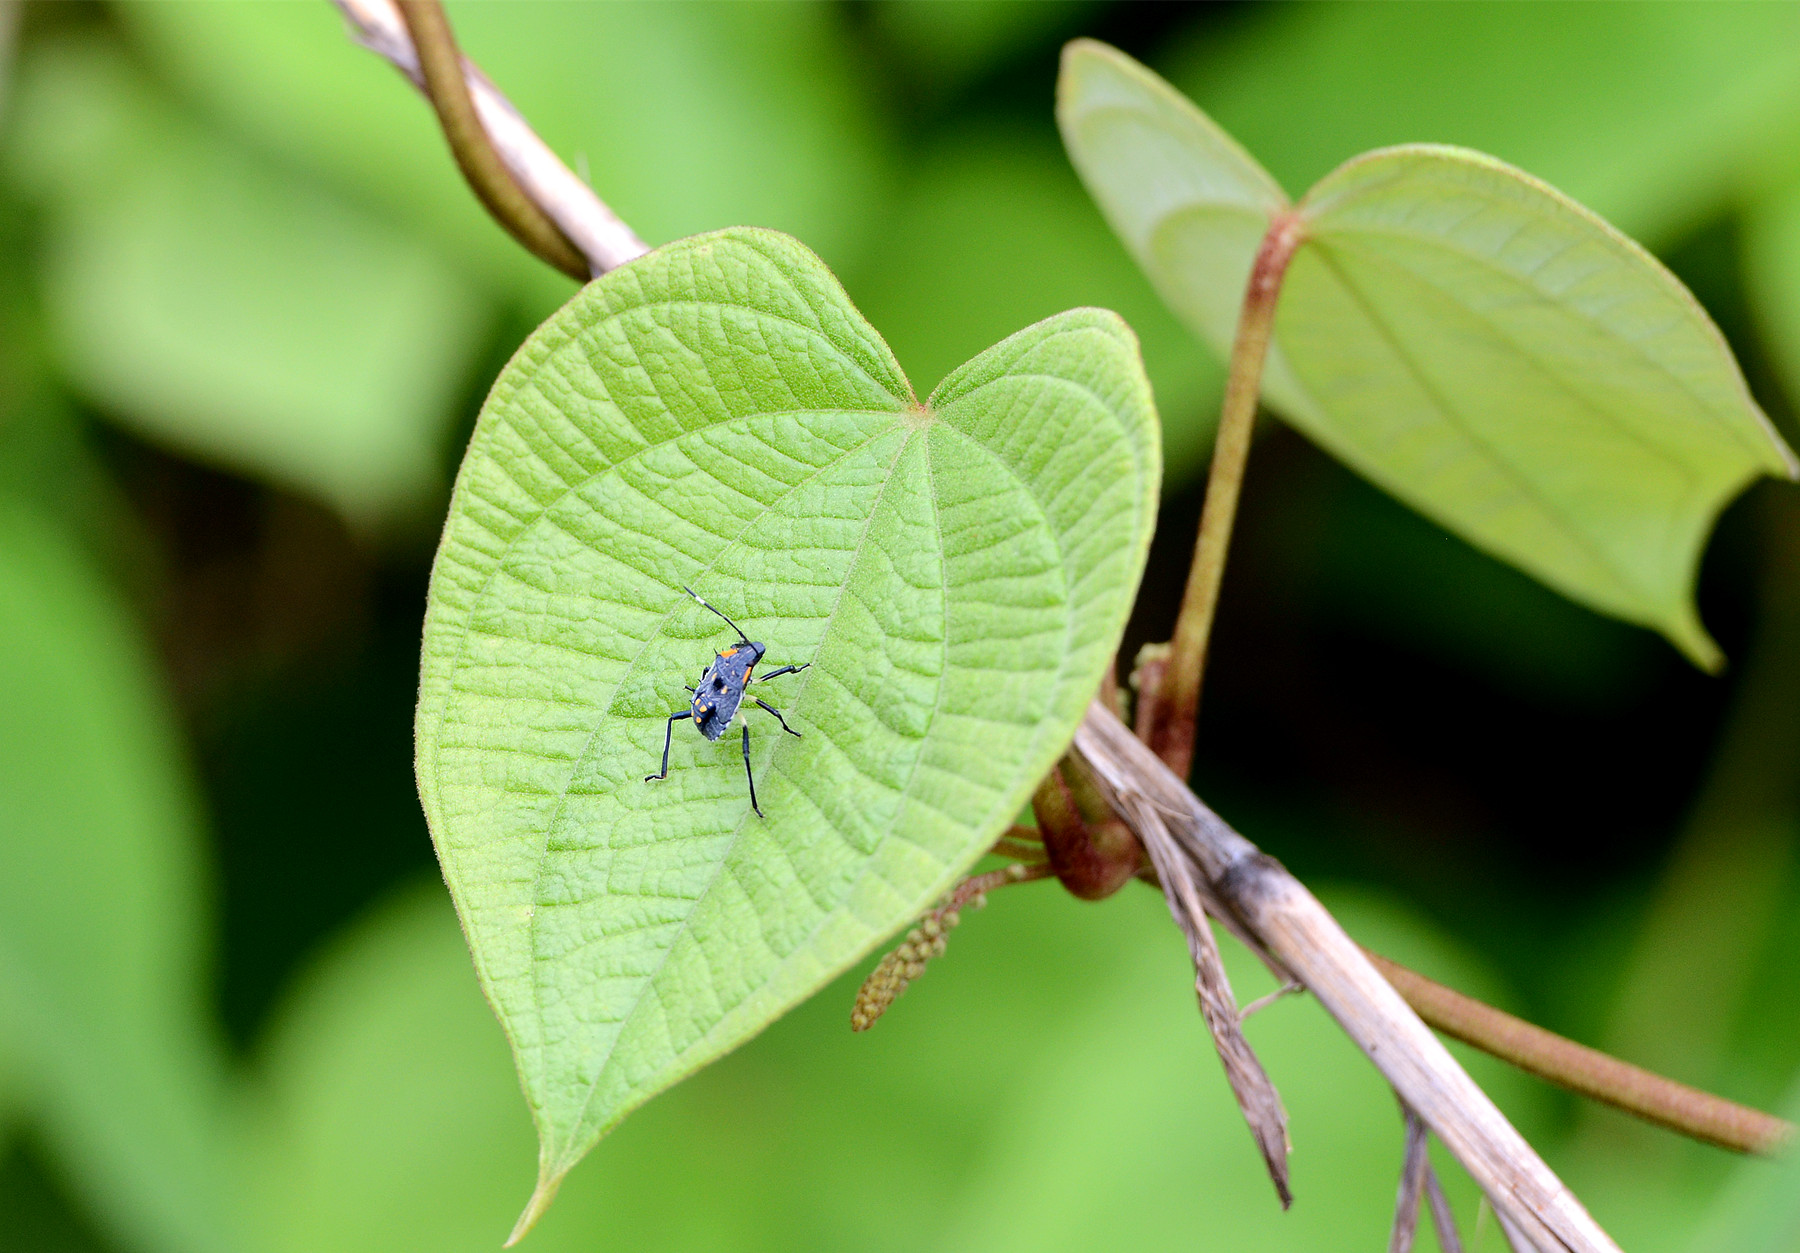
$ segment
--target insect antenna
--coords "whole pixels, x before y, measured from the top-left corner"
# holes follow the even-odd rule
[[[719,610],[701,597],[691,589],[683,585],[682,590],[698,603],[725,621],[739,636],[741,641],[747,645],[750,641],[743,631],[730,619]]]

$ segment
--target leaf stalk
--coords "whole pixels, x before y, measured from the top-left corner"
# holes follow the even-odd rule
[[[1304,220],[1292,210],[1274,215],[1250,271],[1234,341],[1221,414],[1194,555],[1166,665],[1153,698],[1152,725],[1139,728],[1149,744],[1178,777],[1187,778],[1191,764],[1202,675],[1247,462],[1278,298],[1289,262],[1304,239]]]

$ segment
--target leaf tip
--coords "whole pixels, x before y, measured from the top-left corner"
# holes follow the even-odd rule
[[[1779,466],[1775,473],[1790,481],[1800,481],[1800,459],[1779,435],[1774,435],[1774,441],[1777,447],[1777,458]]]
[[[1065,66],[1077,58],[1084,56],[1103,56],[1114,51],[1109,45],[1090,37],[1077,37],[1066,42],[1063,47],[1061,57]]]
[[[557,1170],[548,1161],[541,1162],[538,1182],[527,1204],[504,1243],[503,1248],[513,1248],[533,1229],[553,1200],[567,1170]]]
[[[1726,657],[1699,621],[1697,615],[1691,609],[1666,629],[1666,636],[1687,659],[1707,674],[1716,677],[1726,669]]]
[[[1071,104],[1079,76],[1085,71],[1103,64],[1129,73],[1128,67],[1136,64],[1128,56],[1116,48],[1102,41],[1088,37],[1078,37],[1065,42],[1060,53],[1056,95],[1059,113]]]

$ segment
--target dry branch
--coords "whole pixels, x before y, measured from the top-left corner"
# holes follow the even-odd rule
[[[1434,1168],[1427,1159],[1425,1171],[1425,1186],[1441,1253],[1463,1253],[1463,1246],[1452,1211]]]
[[[1220,819],[1107,709],[1095,703],[1077,733],[1074,744],[1135,830],[1145,813],[1154,813],[1210,887],[1215,907],[1251,934],[1323,1004],[1407,1103],[1468,1169],[1500,1215],[1544,1253],[1619,1253],[1616,1245],[1551,1171],[1303,885]]]

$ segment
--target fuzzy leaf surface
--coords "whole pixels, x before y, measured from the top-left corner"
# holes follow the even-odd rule
[[[1723,337],[1685,287],[1642,249],[1556,190],[1488,156],[1453,147],[1409,146],[1362,155],[1321,180],[1298,205],[1306,235],[1286,274],[1263,392],[1270,404],[1334,455],[1448,529],[1589,607],[1660,631],[1702,667],[1721,661],[1692,604],[1699,554],[1720,508],[1758,474],[1794,475],[1796,462],[1753,401]],[[1273,182],[1202,113],[1156,76],[1108,47],[1084,42],[1067,53],[1058,111],[1074,161],[1123,240],[1190,328],[1224,352],[1257,242],[1247,214],[1282,210]]]
[[[574,1162],[630,1109],[758,1031],[934,901],[993,841],[1067,743],[1117,644],[1146,555],[1160,479],[1157,425],[1134,339],[1116,314],[1076,309],[1019,332],[952,373],[921,406],[886,346],[811,252],[775,232],[739,228],[674,243],[594,282],[527,341],[490,394],[461,473],[429,595],[418,728],[420,794],[485,987],[509,1034],[540,1135],[540,1184],[528,1221]],[[667,780],[653,783],[668,714],[688,706],[684,684],[733,639],[723,623],[682,594],[690,585],[769,648],[765,668],[810,661],[811,669],[750,689],[784,710],[799,739],[751,707],[752,754],[765,821],[751,813],[736,730],[715,744],[679,723]]]

